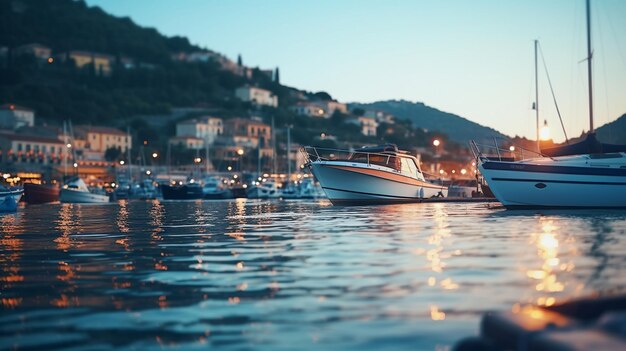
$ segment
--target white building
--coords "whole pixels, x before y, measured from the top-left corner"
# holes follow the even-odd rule
[[[205,116],[197,118],[183,121],[176,124],[176,136],[181,137],[190,136],[205,140],[212,145],[217,137],[223,134],[224,128],[222,119],[210,116]]]
[[[276,107],[278,106],[278,98],[271,92],[267,90],[255,87],[247,86],[243,86],[235,90],[235,96],[243,101],[250,102],[254,104],[261,105]]]
[[[97,126],[79,126],[74,129],[76,134],[74,142],[76,148],[89,152],[101,154],[103,156],[107,149],[112,148],[118,149],[124,152],[129,148],[132,143],[132,137],[126,133],[120,130],[114,128]]]
[[[366,136],[376,136],[377,132],[378,122],[374,118],[363,116],[358,117],[350,118],[349,122],[361,126],[361,133]]]
[[[382,123],[393,124],[394,122],[394,116],[388,113],[382,111],[372,110],[366,110],[364,114],[365,117],[367,117],[375,119],[378,123]]]
[[[31,109],[24,107],[12,104],[5,104],[0,106],[0,128],[15,129],[25,126],[31,127],[34,126],[35,112]]]
[[[59,163],[65,153],[65,145],[61,140],[54,138],[7,133],[0,133],[0,163],[26,162],[47,164],[52,163]]]
[[[335,101],[329,100],[321,100],[317,101],[300,102],[293,106],[289,108],[297,114],[313,117],[325,118],[329,118],[337,111],[342,113],[347,114],[348,109],[346,104]]]
[[[183,148],[195,150],[199,150],[204,148],[204,139],[198,138],[194,136],[176,136],[169,139],[169,144],[173,146],[183,147]]]

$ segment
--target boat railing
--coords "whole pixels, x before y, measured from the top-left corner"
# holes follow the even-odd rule
[[[507,142],[499,143],[497,138],[494,138],[494,144],[477,143],[474,139],[470,141],[470,147],[475,159],[506,161],[510,162],[524,160],[533,158],[550,157],[540,152]],[[504,148],[502,144],[508,145]]]
[[[309,146],[301,147],[301,151],[305,158],[305,163],[309,164],[309,163],[317,161],[347,161],[359,163],[365,163],[368,165],[382,165],[395,168],[391,163],[400,158],[414,159],[414,157],[408,154],[404,154],[400,152],[371,152],[365,151],[340,149]],[[384,160],[382,163],[380,159]]]

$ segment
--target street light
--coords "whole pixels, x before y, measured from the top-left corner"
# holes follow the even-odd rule
[[[156,159],[158,156],[158,155],[155,151],[153,154],[152,152],[152,157]]]
[[[244,150],[243,149],[239,149],[238,151],[237,149],[237,153],[240,157],[241,156],[244,154]]]
[[[509,148],[510,151],[513,152],[515,151],[515,146],[511,145]]]
[[[440,145],[440,140],[436,139],[433,140],[433,144],[436,148],[437,147]]]
[[[125,161],[124,160],[120,160],[119,163],[120,165],[124,165],[125,163]]]

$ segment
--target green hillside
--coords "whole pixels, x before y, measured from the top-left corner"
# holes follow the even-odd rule
[[[615,144],[626,144],[626,114],[624,114],[616,120],[612,122],[606,124],[596,129],[596,133],[599,140],[606,143]]]

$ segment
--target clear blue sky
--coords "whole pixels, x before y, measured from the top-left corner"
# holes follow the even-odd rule
[[[507,134],[535,137],[535,120],[531,105],[534,99],[533,39],[538,38],[541,42],[568,133],[575,136],[588,127],[586,84],[585,43],[584,0],[523,1],[449,0],[429,1],[371,0],[324,0],[310,1],[270,0],[266,1],[244,0],[87,0],[87,4],[99,6],[115,16],[130,16],[138,25],[154,27],[164,34],[187,36],[192,43],[223,53],[234,59],[241,53],[245,65],[266,68],[280,67],[282,84],[312,91],[324,90],[343,102],[370,102],[385,99],[403,99],[420,102],[497,129]],[[598,0],[592,2],[592,25],[594,33],[594,76],[596,126],[615,120],[626,111],[626,0]],[[540,111],[551,127],[556,140],[563,139],[544,72],[540,76]]]

